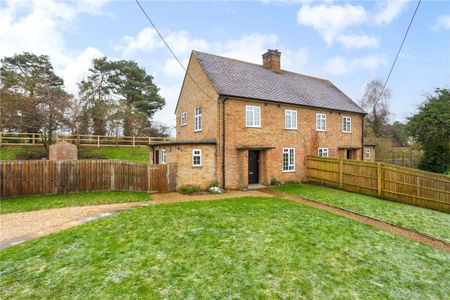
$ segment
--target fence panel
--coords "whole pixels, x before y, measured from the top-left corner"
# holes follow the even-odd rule
[[[307,180],[318,183],[364,194],[372,195],[405,203],[446,212],[450,212],[450,177],[443,175],[418,170],[384,163],[378,163],[330,158],[314,157],[307,157],[306,162],[306,168]]]
[[[98,191],[120,191],[167,192],[176,190],[176,164],[154,165],[115,160],[84,160],[30,161],[0,161],[0,190],[1,197],[9,197],[33,195],[59,194]]]

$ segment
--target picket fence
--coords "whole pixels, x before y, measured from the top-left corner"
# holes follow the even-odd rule
[[[347,160],[331,158],[313,157],[307,157],[306,162],[306,175],[308,181],[318,183],[364,194],[376,196],[418,206],[446,212],[450,213],[450,177],[443,175],[384,163],[366,162],[354,160]]]

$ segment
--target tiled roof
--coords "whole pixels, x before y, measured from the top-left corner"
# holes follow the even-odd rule
[[[329,81],[283,70],[279,73],[273,71],[259,65],[219,56],[193,51],[198,60],[203,67],[207,75],[211,80],[219,94],[223,95],[264,100],[314,107],[360,113],[365,113],[363,109],[353,101]]]

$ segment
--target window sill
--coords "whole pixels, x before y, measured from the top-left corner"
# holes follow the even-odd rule
[[[298,130],[298,128],[283,128],[286,130]]]
[[[353,132],[349,131],[342,131],[342,133],[351,134]]]
[[[296,170],[283,170],[282,173],[292,173],[296,172]]]
[[[316,131],[321,132],[326,132],[326,128],[325,130],[322,130],[316,129]]]
[[[246,128],[261,128],[261,126],[246,126]]]
[[[196,165],[194,166],[193,164],[192,168],[202,168],[202,165]]]
[[[201,130],[194,130],[194,133],[197,133],[203,131]]]

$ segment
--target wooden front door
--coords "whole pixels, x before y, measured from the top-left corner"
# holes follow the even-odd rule
[[[153,160],[154,164],[159,164],[159,150],[155,150],[154,153],[154,158]]]
[[[259,151],[255,151],[251,150],[248,153],[248,184],[258,184],[259,182]]]

